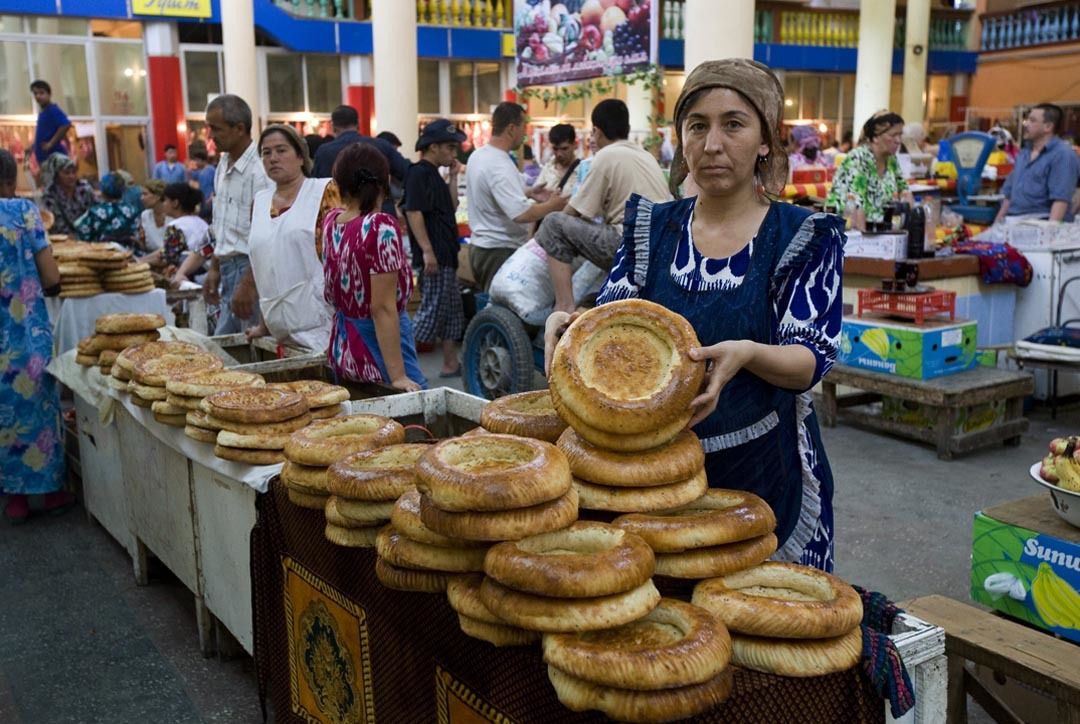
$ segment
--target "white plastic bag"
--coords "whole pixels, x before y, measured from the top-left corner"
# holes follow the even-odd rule
[[[489,292],[491,302],[507,307],[527,324],[541,327],[553,310],[555,298],[554,291],[547,265],[547,253],[533,239],[520,248],[505,262],[492,279]],[[573,276],[572,281],[575,302],[580,303],[597,293],[607,277],[607,272],[592,264],[579,258],[574,262],[578,266]]]

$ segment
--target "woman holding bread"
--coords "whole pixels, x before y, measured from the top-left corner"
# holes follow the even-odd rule
[[[678,147],[671,175],[673,192],[687,179],[698,195],[664,204],[634,196],[627,202],[622,245],[597,303],[632,298],[650,299],[687,318],[703,346],[689,351],[690,357],[707,363],[707,385],[691,404],[696,408],[690,423],[706,451],[706,472],[711,487],[747,490],[764,498],[776,512],[779,549],[775,557],[831,570],[833,563],[832,477],[808,391],[829,370],[835,358],[841,323],[841,276],[844,237],[842,219],[773,200],[786,183],[788,161],[779,136],[783,97],[782,85],[766,66],[740,58],[700,64],[689,76],[674,109]],[[547,323],[549,344],[570,318],[557,312]]]
[[[30,516],[29,495],[44,495],[43,509],[50,512],[61,512],[73,504],[75,496],[62,490],[64,470],[58,382],[44,370],[52,356],[52,334],[43,295],[58,293],[60,281],[59,273],[38,212],[32,201],[14,198],[17,165],[9,151],[0,149],[0,320],[0,445],[0,491],[7,496],[4,514],[10,523],[22,523]]]

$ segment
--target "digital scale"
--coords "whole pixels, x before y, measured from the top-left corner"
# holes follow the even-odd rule
[[[959,203],[950,204],[949,208],[962,216],[965,222],[981,224],[992,224],[998,210],[998,204],[986,205],[978,202],[996,202],[1000,197],[979,195],[982,182],[982,173],[990,154],[996,147],[996,139],[989,134],[981,132],[962,132],[947,139],[949,159],[955,166],[957,173],[956,191],[959,198]]]

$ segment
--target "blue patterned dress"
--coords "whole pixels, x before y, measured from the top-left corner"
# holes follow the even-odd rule
[[[18,199],[0,199],[0,366],[0,489],[9,494],[39,494],[57,491],[62,487],[64,468],[57,381],[44,371],[52,356],[52,334],[34,256],[48,245],[40,216],[31,201]]]
[[[685,316],[693,326],[703,347],[738,338],[774,345],[804,344],[817,360],[811,388],[829,370],[836,356],[842,313],[843,220],[831,215],[815,214],[786,203],[772,203],[754,239],[730,258],[704,258],[694,245],[691,234],[694,198],[657,204],[635,195],[627,203],[623,241],[597,303],[636,297],[651,300]],[[694,428],[706,452],[706,469],[710,486],[746,490],[763,497],[777,515],[778,558],[833,570],[832,477],[808,391],[780,389],[743,369],[722,389],[716,411]]]

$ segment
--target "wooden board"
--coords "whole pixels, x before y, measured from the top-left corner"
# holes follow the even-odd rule
[[[1041,492],[1032,496],[994,506],[983,510],[983,514],[998,521],[1011,525],[1022,527],[1040,533],[1050,535],[1069,542],[1080,544],[1080,529],[1068,524],[1054,511],[1049,493]],[[1076,654],[1080,658],[1080,650]]]
[[[1031,394],[1034,390],[1033,378],[1029,373],[986,367],[977,367],[971,370],[928,380],[917,380],[836,364],[825,377],[826,381],[936,406],[953,405],[973,405],[985,402]]]
[[[970,255],[958,255],[950,257],[905,260],[905,263],[913,263],[919,266],[919,280],[924,283],[929,280],[967,276],[975,276],[979,274],[979,267],[977,257]],[[874,277],[881,279],[894,277],[896,261],[857,257],[846,257],[844,263],[844,276],[857,275]]]

